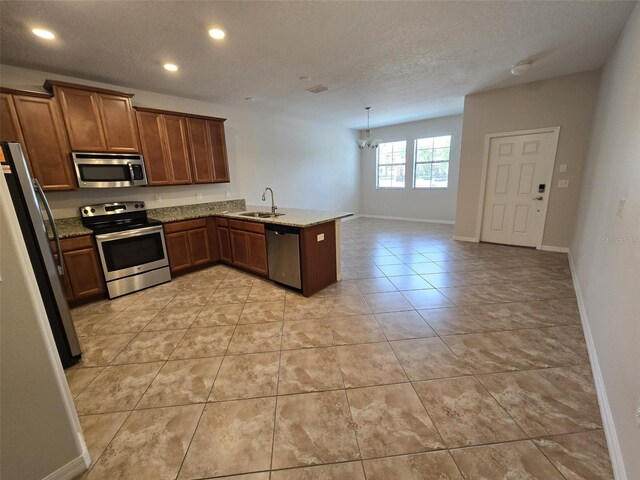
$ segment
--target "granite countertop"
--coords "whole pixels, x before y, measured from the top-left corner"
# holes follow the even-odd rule
[[[246,206],[245,200],[241,199],[170,207],[150,209],[147,211],[149,219],[155,219],[165,223],[215,216],[221,216],[255,222],[300,227],[306,227],[319,224],[353,215],[353,213],[283,208],[278,209],[278,213],[283,213],[284,215],[272,218],[266,218],[246,217],[238,214],[248,211],[259,211],[270,212],[270,208],[262,206]],[[91,230],[83,226],[79,217],[57,219],[56,223],[60,238],[65,238],[92,234]],[[50,239],[53,239],[53,233],[48,222],[46,222],[47,231]]]
[[[354,214],[349,212],[327,211],[286,208],[278,208],[277,212],[285,215],[269,218],[248,217],[240,215],[243,211],[223,213],[221,216],[255,222],[298,227],[307,227],[346,217],[352,216]],[[245,211],[256,212],[264,212],[271,213],[271,208],[262,206],[247,206]]]

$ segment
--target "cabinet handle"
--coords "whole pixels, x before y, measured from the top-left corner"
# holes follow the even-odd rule
[[[54,235],[54,239],[58,255],[58,263],[57,268],[59,276],[64,275],[64,267],[63,258],[59,236],[56,223],[48,202],[36,177],[32,179],[35,192],[40,196],[43,205],[45,209],[50,222],[51,227]]]

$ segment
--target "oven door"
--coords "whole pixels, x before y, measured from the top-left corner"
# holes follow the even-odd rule
[[[145,227],[139,229],[96,235],[96,240],[105,278],[107,282],[117,279],[164,267],[169,265],[162,225]]]

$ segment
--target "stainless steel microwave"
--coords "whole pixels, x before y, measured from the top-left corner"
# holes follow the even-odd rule
[[[139,154],[119,154],[99,153],[73,152],[72,156],[79,188],[104,188],[123,187],[142,186],[147,185],[147,181],[143,157]]]

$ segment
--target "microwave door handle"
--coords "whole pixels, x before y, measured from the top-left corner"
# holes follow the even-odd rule
[[[133,164],[131,163],[126,164],[128,165],[130,176],[130,182],[132,186],[135,185],[135,176],[133,166]]]
[[[35,192],[40,196],[42,203],[45,209],[53,232],[54,238],[55,243],[58,256],[58,262],[57,269],[60,276],[64,275],[64,267],[63,258],[59,236],[56,223],[48,202],[36,177],[32,180]]]

